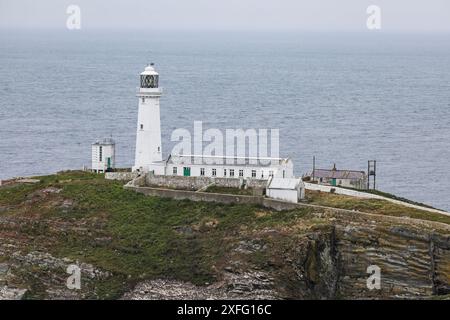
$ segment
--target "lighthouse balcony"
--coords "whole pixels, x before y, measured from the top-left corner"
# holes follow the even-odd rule
[[[145,96],[158,96],[162,95],[163,91],[162,88],[138,88],[137,91],[137,95],[138,97]]]

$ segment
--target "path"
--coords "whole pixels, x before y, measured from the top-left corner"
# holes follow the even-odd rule
[[[305,182],[305,188],[308,190],[318,191],[325,192],[331,192],[331,189],[335,189],[334,193],[344,195],[368,199],[376,199],[389,201],[389,202],[405,206],[416,209],[445,215],[450,216],[450,213],[445,211],[440,210],[421,206],[398,200],[378,195],[364,192],[337,187],[331,186],[321,185],[309,183]]]

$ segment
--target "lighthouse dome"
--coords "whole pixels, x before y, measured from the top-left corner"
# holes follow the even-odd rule
[[[153,64],[148,65],[145,69],[144,72],[141,73],[141,75],[158,75],[158,73],[156,72]]]

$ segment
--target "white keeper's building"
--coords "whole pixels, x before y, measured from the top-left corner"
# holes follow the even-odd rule
[[[115,169],[115,141],[111,138],[106,138],[101,141],[97,141],[92,144],[92,165],[91,167],[93,172],[99,173],[103,173],[111,169]]]
[[[293,164],[290,159],[276,158],[261,158],[239,157],[215,156],[189,155],[170,155],[167,160],[155,163],[152,165],[155,174],[179,176],[197,176],[228,178],[253,179],[267,180],[271,177],[289,178],[293,176]]]

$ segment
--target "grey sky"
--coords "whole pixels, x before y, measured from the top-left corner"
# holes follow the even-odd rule
[[[450,0],[444,0],[242,0],[68,0],[0,0],[0,28],[5,29],[44,28],[65,29],[67,16],[66,9],[69,4],[76,4],[81,8],[82,30],[97,29],[119,29],[123,28],[165,30],[287,30],[356,31],[366,30],[366,8],[372,4],[380,6],[382,11],[382,29],[386,31],[425,31],[450,31]]]

